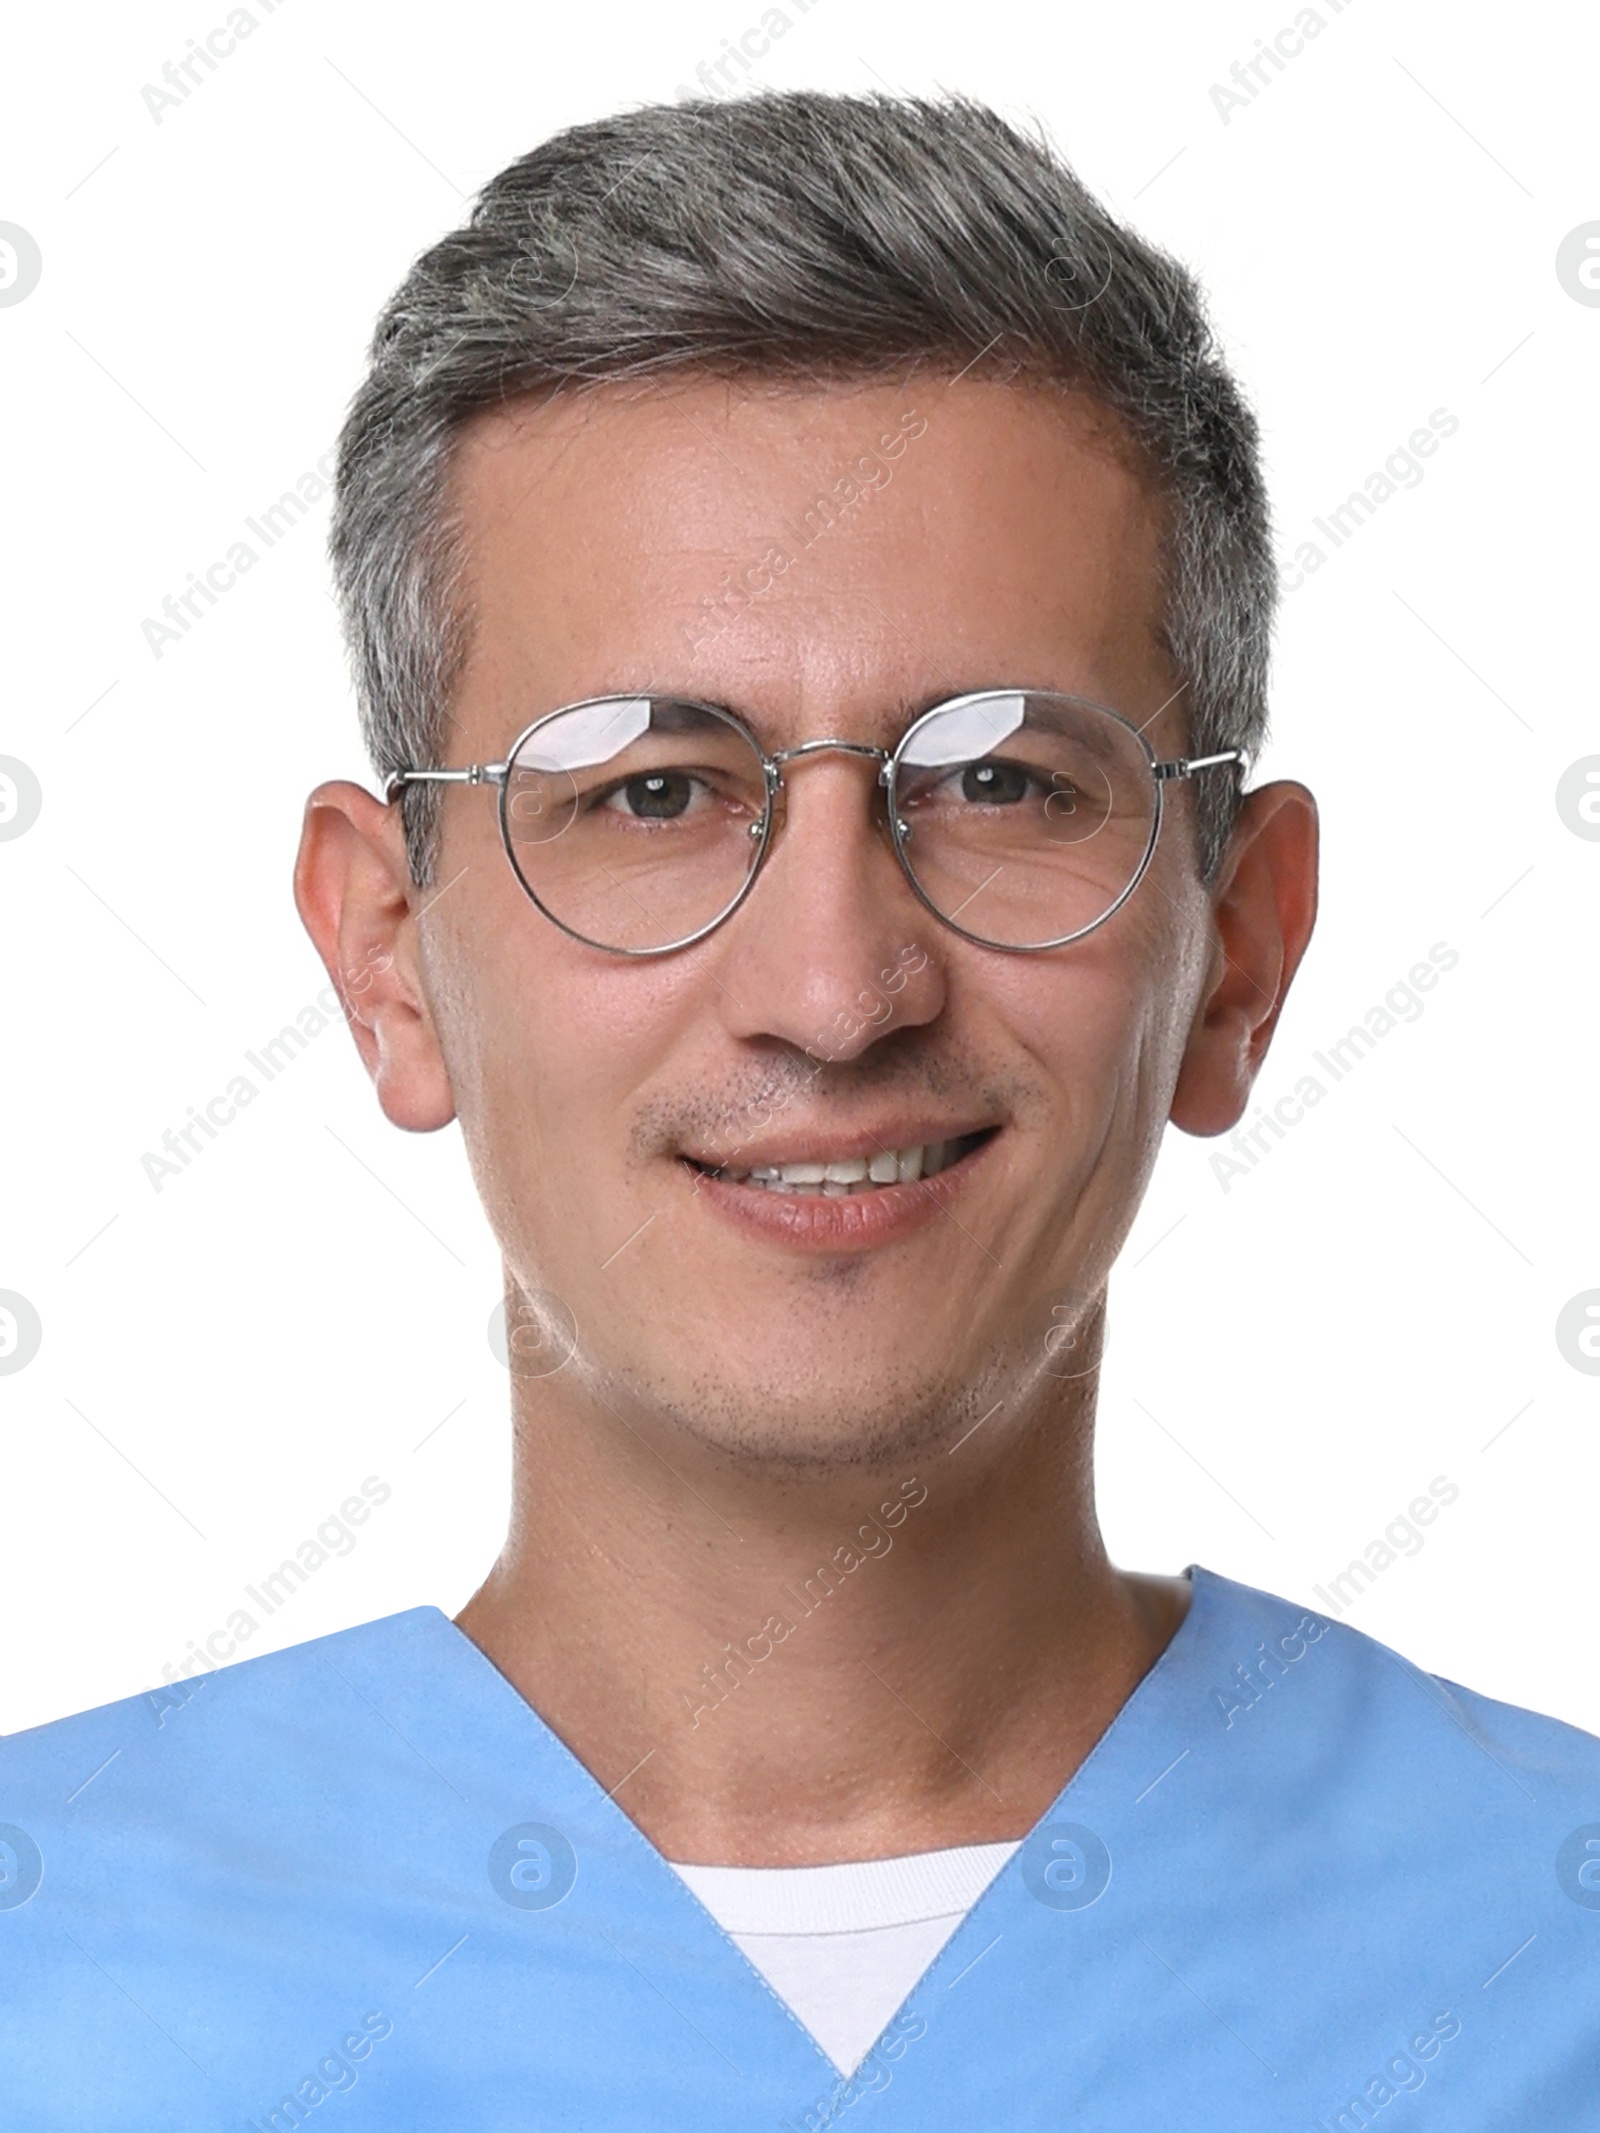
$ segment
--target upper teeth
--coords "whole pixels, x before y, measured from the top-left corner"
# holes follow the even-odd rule
[[[757,1165],[745,1170],[730,1164],[719,1167],[721,1177],[779,1190],[810,1189],[837,1194],[884,1185],[914,1181],[937,1173],[955,1159],[961,1144],[956,1141],[943,1141],[896,1150],[881,1150],[868,1157],[829,1160],[824,1158],[806,1159],[779,1165]]]

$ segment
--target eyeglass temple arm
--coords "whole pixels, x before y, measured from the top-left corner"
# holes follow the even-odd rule
[[[404,786],[423,782],[480,784],[503,782],[509,766],[503,763],[444,769],[421,769],[409,768],[392,772],[383,785],[384,805],[392,804]]]
[[[1177,759],[1155,763],[1152,767],[1152,775],[1158,782],[1186,778],[1199,771],[1243,760],[1243,750],[1233,749],[1201,758]]]

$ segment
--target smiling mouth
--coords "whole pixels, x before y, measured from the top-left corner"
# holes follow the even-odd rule
[[[682,1159],[696,1172],[712,1178],[775,1193],[834,1198],[873,1194],[895,1186],[927,1180],[952,1167],[990,1140],[1000,1128],[987,1127],[955,1139],[919,1144],[903,1149],[875,1151],[871,1156],[839,1159],[822,1155],[777,1165],[708,1164],[687,1156]]]

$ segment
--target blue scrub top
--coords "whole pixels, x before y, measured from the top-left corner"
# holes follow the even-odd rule
[[[1600,2124],[1600,1739],[1429,1676],[1362,1633],[1196,1567],[1190,1613],[1099,1744],[937,1958],[854,2077],[846,2081],[651,1844],[473,1644],[429,1606],[231,1666],[183,1690],[138,1696],[0,1741],[0,2127],[26,2133],[176,2129],[467,2129],[467,2133],[756,2133],[912,2133],[1114,2127],[1121,2133],[1355,2133],[1593,2133]]]

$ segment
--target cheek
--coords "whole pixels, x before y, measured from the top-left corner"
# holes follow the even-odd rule
[[[598,1264],[634,1224],[622,1221],[618,1144],[628,1107],[628,1056],[611,1031],[598,1024],[582,987],[551,987],[540,959],[519,942],[517,952],[479,947],[472,968],[459,974],[445,1049],[465,1150],[490,1227],[519,1280],[561,1293],[577,1311],[582,1294],[574,1270]]]
[[[522,896],[513,879],[509,911],[464,879],[449,941],[438,953],[439,981],[429,987],[462,1126],[480,1191],[501,1211],[496,1220],[555,1243],[569,1223],[607,1225],[616,1201],[633,1186],[630,1133],[644,1092],[676,1054],[686,1020],[706,1010],[696,998],[691,974],[612,958],[569,939]]]
[[[1138,1071],[1156,1033],[1173,1015],[1173,943],[1154,894],[1141,905],[1142,887],[1130,904],[1102,929],[1067,947],[1037,956],[998,959],[978,980],[1007,1032],[1037,1060],[1062,1093],[1112,1088]]]
[[[1006,1040],[1026,1052],[1055,1117],[1042,1125],[1057,1149],[1055,1174],[1066,1188],[1079,1191],[1098,1173],[1108,1191],[1121,1191],[1149,1170],[1161,1140],[1187,1036],[1193,998],[1185,974],[1190,958],[1177,934],[1172,907],[1155,892],[1137,909],[1149,878],[1133,902],[1102,932],[1043,958],[1018,958],[986,979],[987,995]]]

